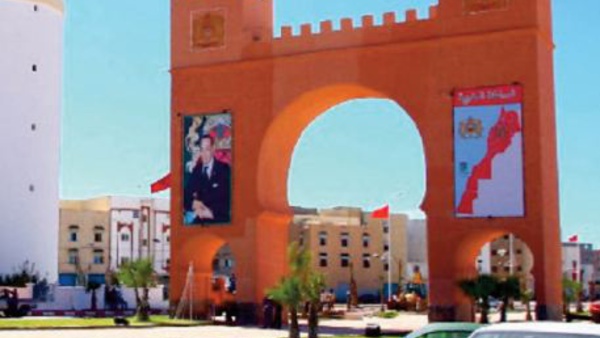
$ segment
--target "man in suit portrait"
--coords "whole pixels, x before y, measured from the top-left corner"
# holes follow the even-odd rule
[[[199,143],[199,160],[192,172],[184,189],[184,206],[186,213],[184,224],[199,224],[201,225],[219,223],[227,223],[231,222],[230,209],[231,204],[230,193],[230,167],[227,163],[220,161],[214,156],[215,152],[215,141],[210,135],[206,134],[201,136]]]

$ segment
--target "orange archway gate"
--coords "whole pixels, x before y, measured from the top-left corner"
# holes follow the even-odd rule
[[[310,25],[302,25],[300,34],[294,36],[290,28],[284,27],[279,38],[273,37],[272,0],[172,0],[172,223],[171,300],[181,299],[189,264],[194,264],[194,300],[200,303],[210,298],[211,259],[222,243],[229,243],[236,260],[238,283],[237,301],[247,314],[261,301],[266,288],[273,286],[287,270],[285,253],[289,238],[289,227],[292,215],[287,200],[287,178],[293,150],[301,133],[313,119],[334,105],[356,98],[385,98],[394,100],[405,109],[415,122],[423,139],[427,169],[426,195],[422,207],[428,218],[428,246],[430,273],[430,320],[468,319],[469,303],[458,290],[456,280],[475,273],[474,259],[483,243],[502,233],[514,233],[530,245],[536,261],[534,272],[538,319],[559,319],[561,315],[560,252],[552,37],[550,0],[442,0],[430,9],[428,18],[417,18],[416,11],[407,11],[405,22],[397,22],[393,13],[384,14],[381,25],[375,25],[372,17],[364,16],[360,27],[354,27],[352,19],[342,19],[339,30],[334,30],[331,22],[321,22],[319,33],[313,33]],[[517,84],[523,89],[522,125],[524,214],[517,217],[457,217],[454,202],[454,172],[453,96],[458,89]],[[231,115],[231,219],[228,225],[192,226],[184,224],[183,207],[185,117],[223,111]]]

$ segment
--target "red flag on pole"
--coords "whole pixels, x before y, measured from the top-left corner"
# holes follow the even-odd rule
[[[165,176],[151,184],[151,193],[157,193],[170,188],[171,184],[171,174],[167,173]]]
[[[389,205],[386,205],[382,207],[373,211],[371,217],[377,219],[388,219],[389,217]]]
[[[578,241],[578,235],[572,235],[572,236],[568,238],[568,242],[573,243],[579,242]]]

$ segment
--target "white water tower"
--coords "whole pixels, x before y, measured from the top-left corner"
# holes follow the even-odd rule
[[[63,60],[63,27],[64,5],[63,0],[0,0],[0,274],[12,273],[13,269],[26,261],[33,263],[38,271],[49,278],[50,282],[56,281],[58,264],[59,186],[59,157]]]

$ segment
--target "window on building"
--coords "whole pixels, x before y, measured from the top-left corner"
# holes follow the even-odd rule
[[[517,269],[518,272],[522,272],[523,271],[523,267],[522,266],[518,266]]]
[[[170,243],[170,236],[167,236],[166,238],[166,242],[169,243]]]
[[[498,271],[498,267],[496,266],[492,266],[491,271],[492,269],[492,273],[497,273]]]
[[[388,271],[389,269],[389,265],[386,261],[386,263],[384,263],[384,271]]]
[[[69,241],[72,242],[77,242],[78,240],[78,238],[79,226],[75,225],[71,225],[70,227],[69,225]]]
[[[319,232],[319,245],[322,246],[326,246],[327,244],[327,232],[323,231]]]
[[[101,243],[103,239],[104,227],[100,226],[95,226],[94,229],[94,242],[99,243]]]
[[[102,250],[94,250],[93,255],[93,263],[96,264],[104,264],[104,251]]]
[[[388,243],[384,243],[383,247],[383,251],[386,252],[390,251],[389,250],[389,246]]]
[[[319,266],[322,267],[327,267],[328,265],[328,254],[326,253],[319,253]]]
[[[121,257],[120,261],[120,265],[122,265],[126,264],[130,261],[129,257]]]
[[[368,248],[370,243],[370,238],[369,234],[365,233],[364,233],[362,237],[362,242],[363,248]]]
[[[371,264],[370,259],[370,254],[366,253],[364,254],[363,255],[363,268],[367,268],[366,269],[370,268]]]
[[[130,241],[130,235],[127,233],[122,233],[121,236],[121,241],[126,242]]]
[[[492,249],[494,250],[491,250],[491,254],[492,256],[496,256],[498,253],[496,249]]]
[[[148,240],[147,239],[143,239],[142,242],[142,246],[148,246]]]
[[[506,266],[508,267],[504,267],[504,272],[508,273],[509,271],[510,273],[510,267]]]
[[[349,233],[345,232],[344,232],[342,234],[341,232],[340,243],[341,247],[348,247],[349,245],[350,236]]]
[[[389,232],[389,226],[386,224],[384,224],[383,227],[383,233],[386,234]]]
[[[301,233],[300,232],[298,242],[300,247],[304,246],[304,235],[305,234]]]
[[[79,258],[78,249],[69,249],[68,252],[68,263],[73,265],[78,264],[79,260]]]
[[[522,254],[522,249],[517,249],[516,252],[517,256],[518,255]]]
[[[340,256],[340,263],[341,267],[348,267],[350,262],[350,257],[348,253],[342,253]]]

